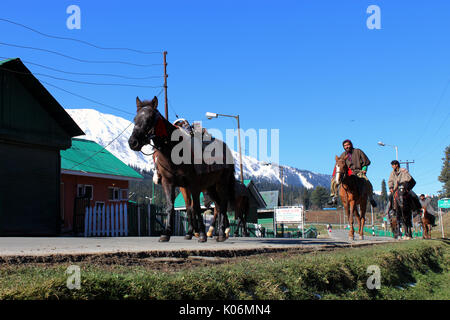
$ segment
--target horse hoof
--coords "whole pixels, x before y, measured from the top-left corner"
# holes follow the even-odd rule
[[[170,240],[170,236],[166,235],[161,235],[159,241],[160,242],[168,242]]]
[[[213,235],[214,227],[210,227],[207,233],[208,238],[209,237],[212,237]]]
[[[199,237],[198,242],[202,243],[207,242],[207,236],[203,233],[204,234],[200,234]]]
[[[199,233],[194,233],[194,236],[197,238],[199,238],[200,234],[199,236]]]
[[[229,238],[229,236],[231,229],[230,228],[226,228],[225,231],[225,237],[228,238]]]
[[[216,241],[219,242],[224,242],[227,238],[224,236],[220,236],[216,238]]]
[[[187,240],[191,240],[192,239],[192,235],[190,234],[186,234],[188,235],[185,235],[184,239]]]

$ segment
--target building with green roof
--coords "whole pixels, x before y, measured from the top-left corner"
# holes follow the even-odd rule
[[[72,148],[60,151],[61,161],[61,193],[64,197],[60,200],[63,204],[62,208],[63,232],[70,232],[79,233],[82,229],[84,218],[84,211],[86,206],[100,208],[106,205],[111,205],[120,204],[128,202],[128,189],[130,180],[142,180],[143,178],[139,173],[124,163],[103,147],[95,142],[86,139],[72,138]]]

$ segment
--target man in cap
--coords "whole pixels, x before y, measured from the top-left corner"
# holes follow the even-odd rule
[[[388,182],[388,186],[390,193],[390,206],[392,206],[394,202],[393,201],[393,196],[397,190],[400,184],[405,185],[410,197],[413,211],[419,211],[421,208],[421,204],[416,194],[412,190],[416,183],[414,179],[406,168],[401,168],[398,160],[392,160],[391,163],[392,171],[389,178]]]
[[[353,147],[352,141],[348,139],[342,142],[345,151],[340,155],[341,158],[347,156],[346,163],[349,169],[348,175],[355,175],[365,180],[368,191],[369,200],[372,206],[374,207],[378,206],[373,198],[373,187],[366,175],[368,167],[371,163],[366,154],[360,149]],[[327,203],[330,205],[335,205],[337,202],[337,185],[334,178],[336,169],[335,167],[333,174],[333,178],[331,180],[331,195],[332,199]]]

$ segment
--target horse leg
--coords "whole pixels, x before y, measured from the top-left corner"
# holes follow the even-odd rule
[[[350,225],[349,236],[349,240],[354,240],[354,236],[353,219],[353,205],[354,204],[351,203],[347,204],[346,208],[345,208],[347,212],[349,225]]]
[[[160,237],[159,242],[168,242],[173,232],[175,213],[174,207],[175,193],[175,188],[173,184],[169,183],[163,179],[162,183],[167,203],[166,209],[166,213],[168,217],[165,230],[162,233]]]
[[[215,223],[217,218],[218,212],[216,206],[215,206],[214,210],[214,214],[212,219],[211,220],[210,226],[208,231],[207,234],[208,237],[212,237],[213,236],[214,228]]]
[[[239,237],[240,230],[242,221],[241,220],[240,216],[238,216],[238,218],[236,220],[236,229],[234,233],[234,237]]]
[[[360,240],[364,240],[364,233],[365,221],[365,217],[367,206],[367,201],[363,200],[360,205]]]
[[[362,240],[363,236],[361,232],[362,228],[361,230],[362,223],[361,218],[358,211],[358,205],[355,203],[353,211],[355,216],[358,223],[358,235],[360,240]]]
[[[197,221],[199,236],[199,242],[206,242],[207,238],[205,232],[205,227],[201,213],[200,198],[200,193],[198,192],[194,192],[192,193],[192,197],[194,216],[196,217]]]
[[[186,210],[187,215],[188,225],[188,229],[184,239],[189,240],[191,240],[194,232],[194,228],[193,223],[194,223],[193,218],[193,214],[191,208],[188,208],[187,204],[186,203],[187,212]]]

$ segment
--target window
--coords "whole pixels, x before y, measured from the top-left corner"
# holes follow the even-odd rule
[[[91,185],[86,185],[78,184],[77,187],[77,197],[80,197],[87,198],[91,200],[93,199],[93,186]]]
[[[115,187],[110,187],[108,188],[109,200],[112,201],[119,201],[120,199],[120,189]]]

